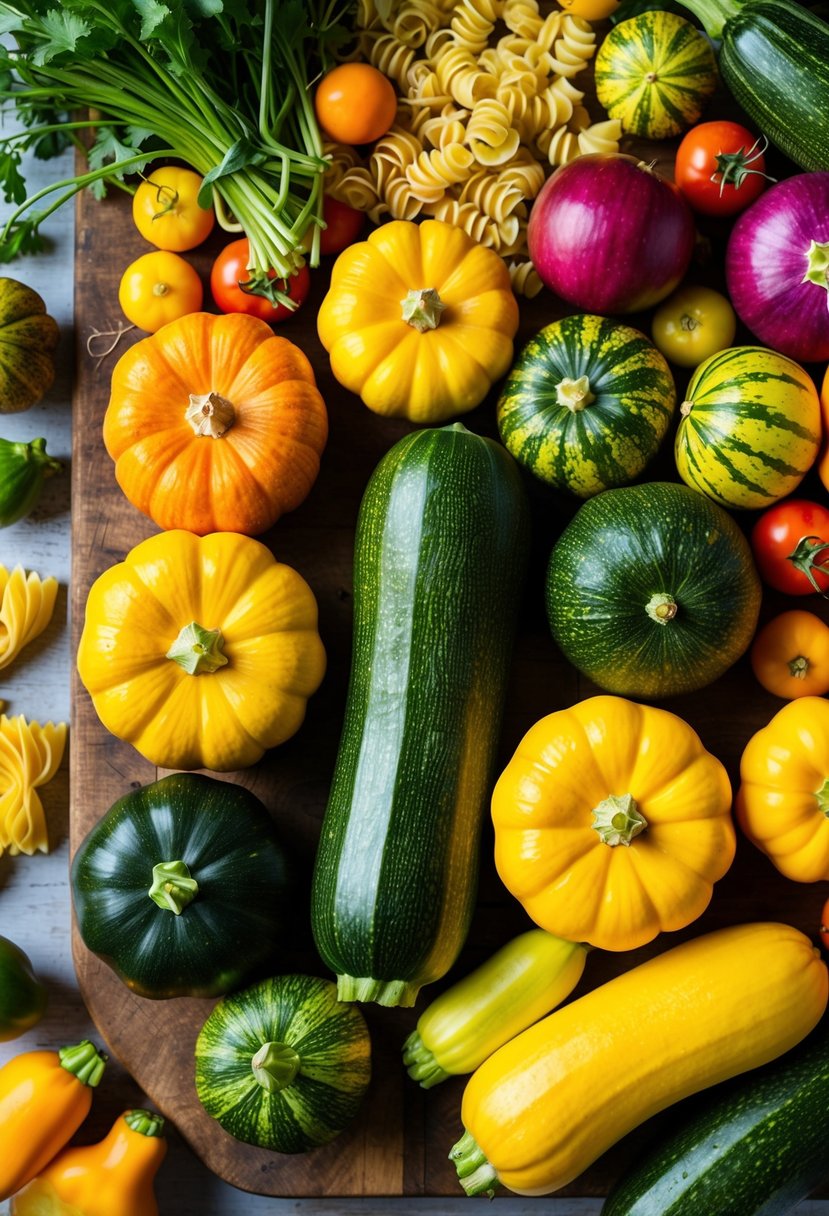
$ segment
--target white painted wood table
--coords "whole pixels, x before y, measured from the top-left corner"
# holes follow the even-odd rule
[[[53,244],[47,254],[21,260],[0,272],[21,279],[41,293],[61,329],[57,381],[46,399],[30,411],[0,418],[0,436],[18,441],[45,435],[49,452],[66,463],[65,473],[49,481],[35,514],[0,533],[0,562],[10,568],[17,564],[58,578],[61,588],[53,621],[44,635],[30,646],[9,670],[0,673],[0,698],[9,702],[8,712],[40,720],[68,720],[70,656],[67,602],[70,561],[70,479],[73,324],[73,226],[71,205],[56,214],[45,228]],[[89,1037],[100,1042],[75,985],[70,948],[70,903],[68,879],[68,766],[66,762],[44,794],[53,851],[47,856],[0,858],[0,932],[26,950],[50,991],[50,1004],[42,1024],[18,1041],[0,1045],[0,1065],[19,1051],[57,1047]],[[170,1152],[157,1184],[161,1216],[287,1216],[292,1212],[320,1216],[447,1216],[470,1211],[476,1202],[468,1199],[360,1199],[272,1200],[239,1192],[213,1178],[170,1128]],[[111,1061],[91,1114],[77,1137],[83,1143],[100,1138],[121,1110],[145,1103],[142,1093],[115,1061]],[[543,1211],[555,1216],[597,1216],[602,1205],[598,1200],[523,1200],[503,1197],[497,1204],[498,1216],[534,1216]],[[30,186],[71,173],[71,156],[63,164],[32,164]],[[804,1202],[797,1210],[799,1216],[829,1216],[829,1203]],[[117,321],[117,313],[102,302],[101,329]]]

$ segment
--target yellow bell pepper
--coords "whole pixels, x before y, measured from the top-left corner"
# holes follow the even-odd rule
[[[660,932],[680,929],[695,920],[711,901],[713,885],[728,870],[735,853],[735,833],[730,814],[731,788],[723,765],[705,749],[692,727],[670,712],[611,696],[597,696],[541,719],[528,731],[497,783],[492,797],[496,866],[501,879],[538,925],[557,936],[613,951],[633,949],[652,940]]]
[[[92,1100],[92,1090],[99,1083],[107,1060],[89,1041],[62,1048],[59,1052],[41,1051],[23,1053],[9,1061],[0,1071],[0,1202],[17,1191],[38,1174],[69,1140],[88,1114]]]
[[[158,1216],[158,1207],[153,1188],[153,1180],[166,1154],[166,1142],[163,1138],[164,1119],[159,1115],[143,1110],[130,1110],[120,1116],[106,1137],[97,1144],[65,1149],[21,1192],[12,1199],[10,1216]]]
[[[782,924],[751,924],[719,930],[671,949],[566,1005],[507,1043],[478,1068],[466,1086],[461,1109],[465,1132],[450,1153],[467,1194],[492,1193],[497,1182],[522,1195],[545,1195],[568,1184],[606,1150],[643,1121],[689,1095],[779,1057],[803,1039],[822,1017],[829,994],[829,977],[819,952],[800,931]]]
[[[325,653],[317,631],[317,605],[312,591],[296,571],[276,561],[265,545],[236,533],[213,533],[202,538],[180,530],[155,535],[134,548],[124,561],[103,573],[90,590],[77,667],[103,724],[115,735],[132,743],[152,763],[165,768],[231,770],[254,764],[266,751],[293,736],[304,719],[307,699],[318,687],[325,671]]]
[[[403,1060],[411,1077],[427,1090],[452,1075],[469,1074],[502,1045],[556,1007],[573,991],[583,972],[587,951],[583,945],[568,942],[535,928],[511,940],[483,964],[439,996],[422,1012],[415,1030],[404,1043]]]
[[[766,854],[779,871],[796,882],[815,882],[829,879],[829,700],[815,696],[800,698],[784,706],[769,723],[749,740],[741,760],[741,784],[735,806],[738,822],[750,841]]]
[[[332,371],[339,382],[357,394],[373,412],[433,425],[467,412],[483,401],[493,382],[508,370],[513,357],[513,340],[518,324],[518,308],[504,261],[495,252],[479,245],[461,229],[434,219],[418,224],[399,220],[381,226],[364,242],[354,244],[341,253],[333,268],[330,288],[318,313],[318,336],[330,355]]]

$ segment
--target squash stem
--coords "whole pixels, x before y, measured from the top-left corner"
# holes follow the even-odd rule
[[[251,1059],[251,1069],[258,1084],[269,1093],[279,1092],[292,1084],[302,1063],[299,1056],[289,1045],[274,1041],[270,1041],[263,1044]]]
[[[136,1109],[125,1112],[124,1120],[130,1130],[149,1138],[162,1137],[166,1120],[157,1113],[142,1109]]]
[[[23,443],[14,446],[22,449],[20,454],[24,456],[26,460],[36,465],[44,477],[50,477],[62,469],[62,463],[46,453],[46,438],[36,438],[27,444]]]
[[[576,379],[565,377],[556,384],[556,401],[558,405],[569,409],[574,413],[580,412],[596,400],[595,395],[591,390],[588,377],[584,375]]]
[[[362,1002],[374,1002],[386,1007],[410,1007],[414,1005],[421,986],[417,983],[400,980],[385,981],[367,977],[353,977],[340,974],[337,978],[337,1000],[345,1002],[357,1001]]]
[[[441,314],[446,306],[440,299],[438,292],[433,288],[411,289],[404,299],[400,301],[402,308],[402,319],[422,334],[428,330],[433,330],[438,327]]]
[[[175,641],[166,653],[166,657],[176,662],[190,675],[211,674],[229,662],[222,650],[223,638],[221,629],[207,630],[194,621],[183,627]]]
[[[829,778],[826,778],[819,790],[814,793],[820,810],[828,819],[829,817]]]
[[[78,1044],[61,1048],[58,1053],[60,1065],[74,1076],[83,1084],[92,1088],[96,1088],[102,1078],[108,1057],[103,1053],[98,1051],[92,1042],[85,1040]]]
[[[497,1180],[497,1173],[470,1133],[466,1130],[450,1151],[449,1158],[454,1162],[459,1180],[466,1194],[470,1196],[484,1194],[490,1198],[494,1197]]]
[[[178,860],[159,863],[153,866],[153,883],[147,894],[163,910],[171,911],[177,916],[198,896],[199,890],[198,883],[190,874],[189,868],[184,861]]]
[[[592,826],[605,844],[614,847],[620,845],[629,846],[634,838],[644,832],[648,825],[632,795],[628,793],[622,796],[610,795],[601,801],[594,809]]]
[[[677,615],[678,606],[673,596],[665,592],[661,592],[653,595],[646,605],[646,612],[651,619],[661,625],[665,625]]]
[[[728,21],[737,15],[742,7],[743,0],[679,0],[680,4],[692,12],[702,24],[707,34],[713,39],[720,39],[724,28]]]
[[[232,427],[236,419],[236,414],[233,404],[219,393],[212,391],[205,394],[190,394],[188,406],[184,416],[196,435],[220,438]]]
[[[406,1039],[403,1046],[403,1062],[408,1071],[409,1076],[423,1088],[428,1089],[444,1081],[451,1075],[440,1066],[429,1048],[427,1048],[416,1029]]]

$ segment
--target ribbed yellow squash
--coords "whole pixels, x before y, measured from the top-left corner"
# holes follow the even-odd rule
[[[568,1184],[619,1139],[647,1119],[689,1095],[775,1059],[803,1039],[822,1017],[829,993],[827,969],[815,947],[801,932],[785,924],[761,923],[723,929],[678,946],[607,983],[557,1011],[506,1044],[479,1067],[466,1086],[461,1110],[465,1134],[450,1152],[468,1194],[491,1193],[497,1181],[519,1194],[541,1196]]]
[[[380,226],[366,241],[350,246],[336,259],[331,278],[331,285],[318,314],[318,336],[330,356],[332,370],[338,381],[357,395],[376,413],[432,424],[445,421],[471,410],[483,400],[493,381],[505,373],[512,362],[514,336],[518,325],[518,308],[504,261],[491,250],[479,245],[459,227],[429,219],[420,225],[400,220]]]
[[[152,763],[166,768],[232,770],[255,763],[266,750],[292,737],[304,719],[307,698],[317,689],[325,670],[325,653],[317,631],[317,605],[311,589],[293,569],[277,562],[265,545],[236,533],[214,533],[201,538],[182,530],[155,535],[134,548],[123,562],[104,572],[90,589],[77,667],[103,724],[117,737],[127,740]]]

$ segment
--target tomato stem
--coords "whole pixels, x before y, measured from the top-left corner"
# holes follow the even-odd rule
[[[719,152],[716,157],[717,168],[710,178],[711,182],[716,184],[719,174],[720,188],[720,197],[722,197],[726,185],[730,185],[738,191],[746,178],[753,175],[762,177],[771,182],[777,180],[762,170],[747,167],[763,156],[768,146],[768,140],[763,136],[758,138],[748,151],[743,147],[732,153]]]
[[[819,572],[829,578],[829,564],[818,560],[829,548],[829,543],[814,535],[802,537],[787,558],[795,568],[807,577],[815,591],[826,597],[827,593],[819,584],[815,572]]]
[[[804,655],[799,655],[789,661],[787,665],[791,676],[796,679],[805,679],[811,666],[809,661]]]

